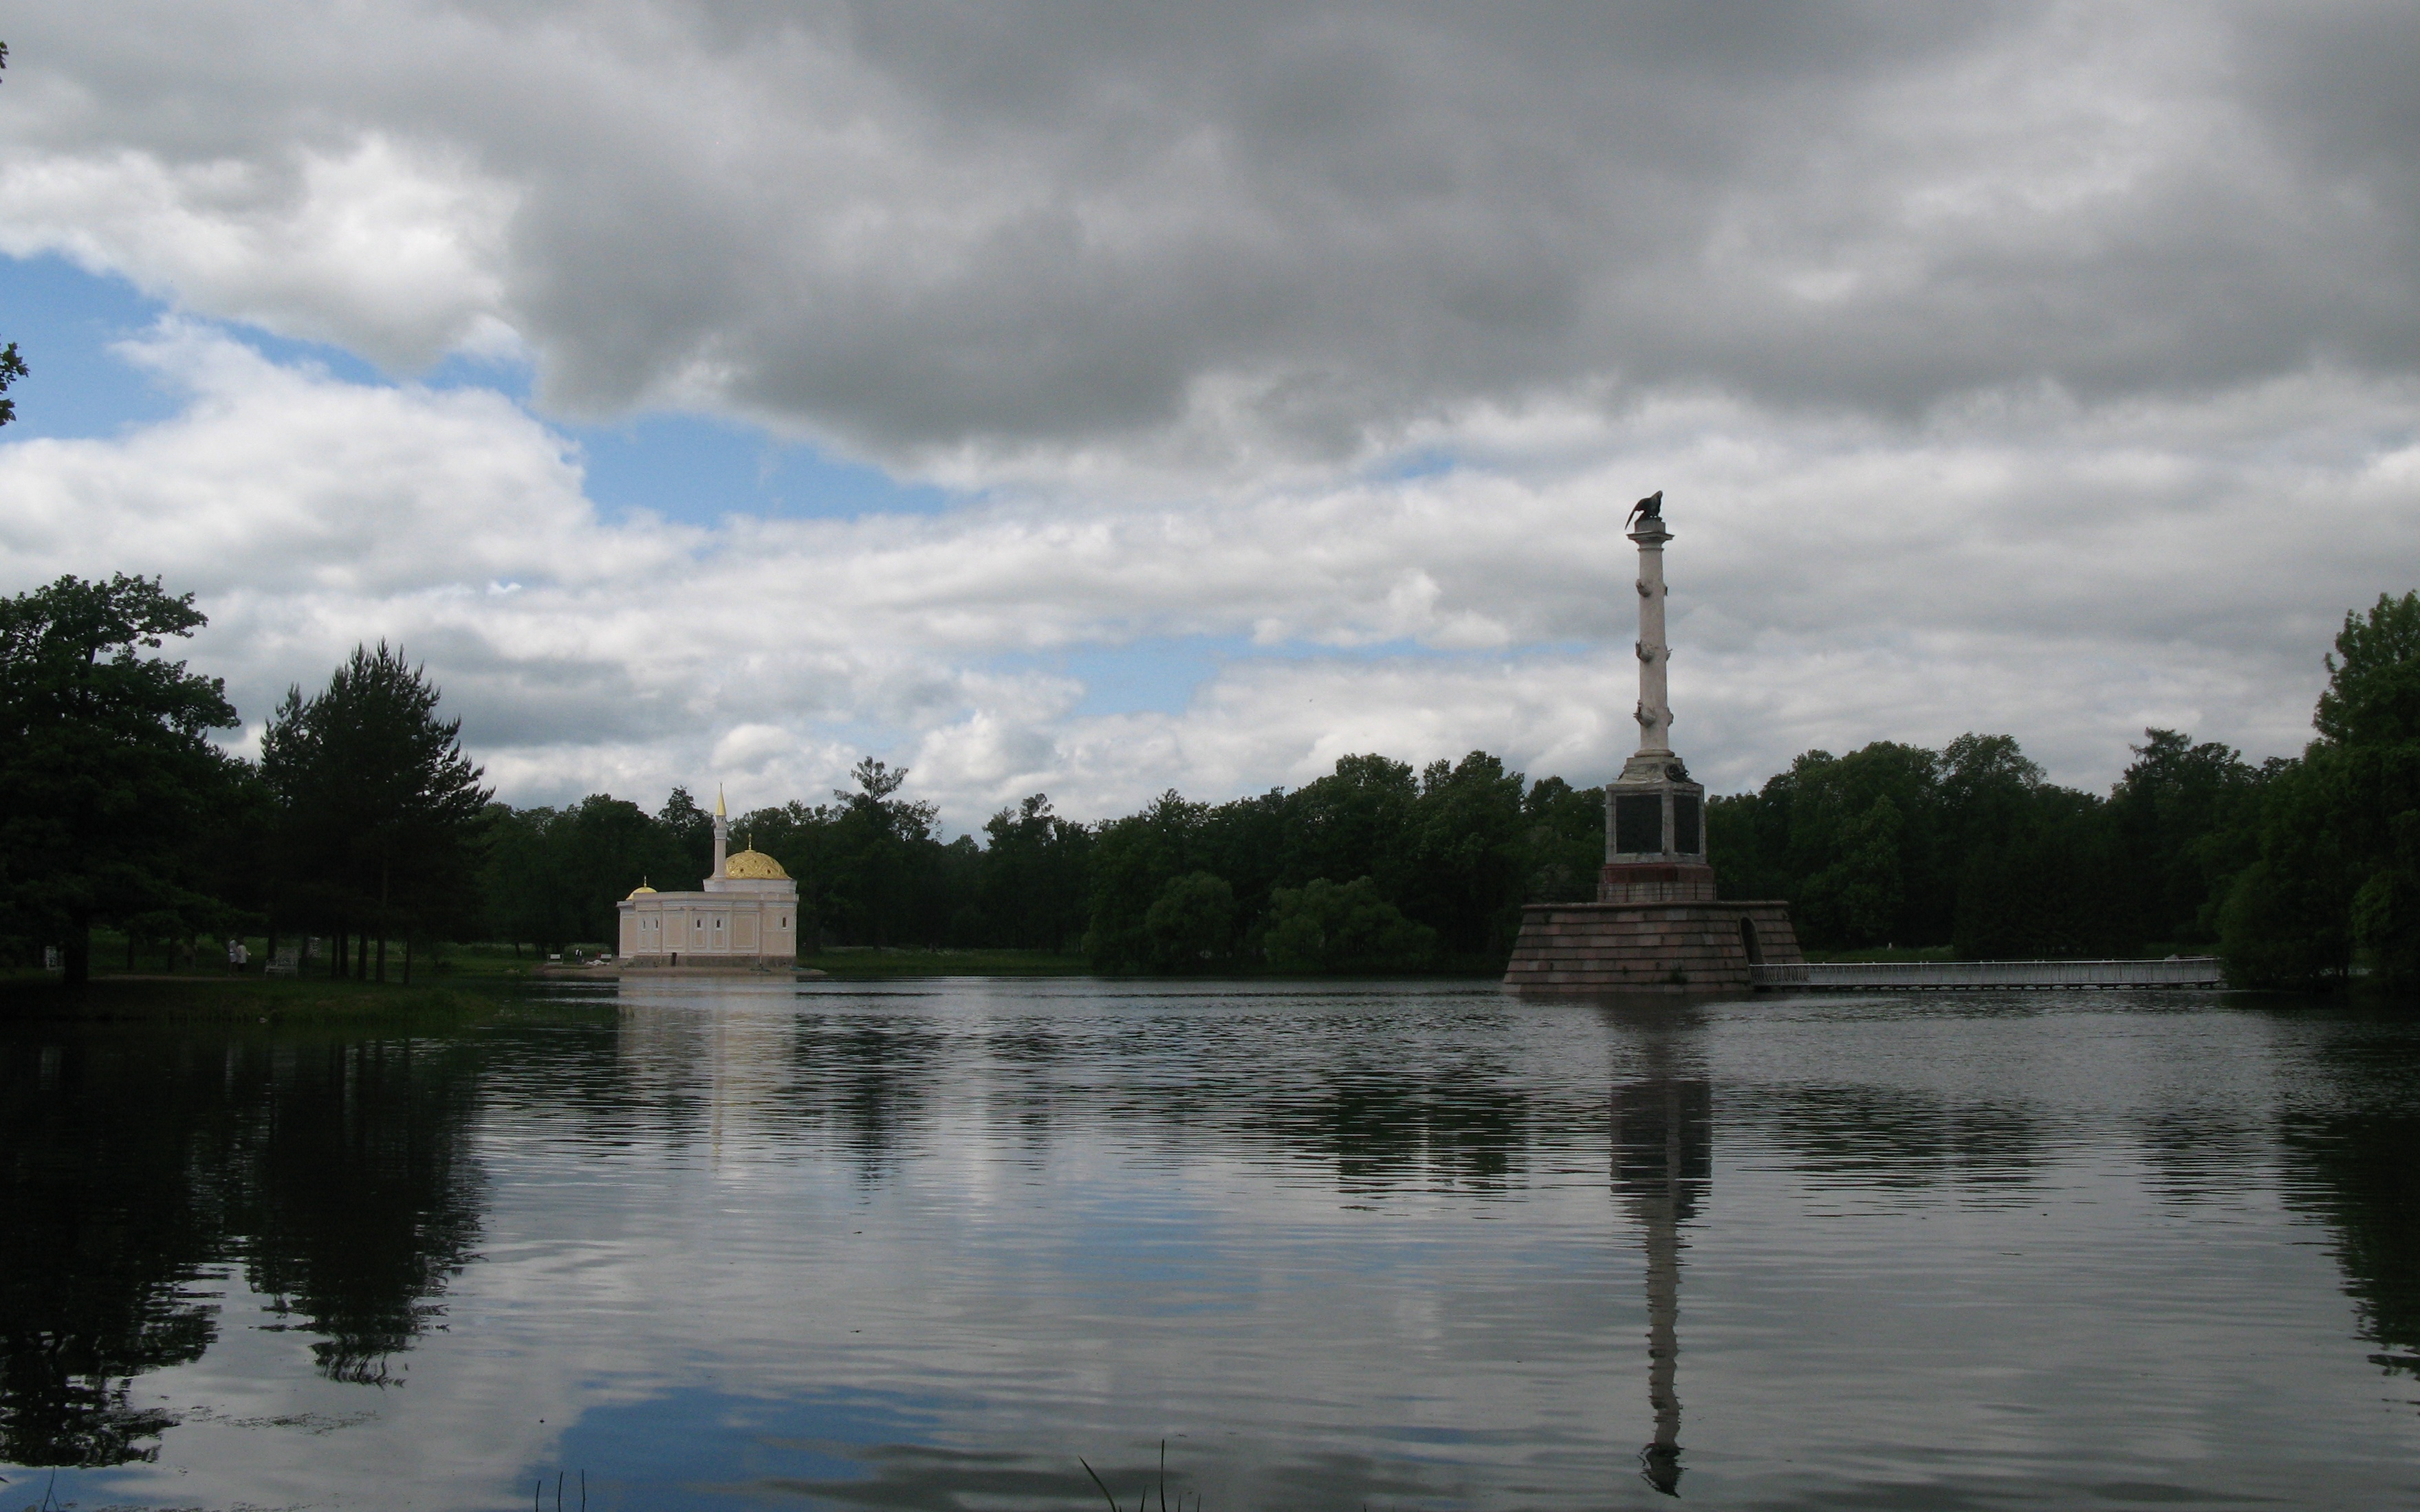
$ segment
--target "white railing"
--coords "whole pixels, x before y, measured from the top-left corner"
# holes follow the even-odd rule
[[[1828,963],[1751,965],[1751,980],[1760,987],[1916,989],[1920,988],[2223,986],[2226,979],[2217,957],[2198,956],[2154,960]]]

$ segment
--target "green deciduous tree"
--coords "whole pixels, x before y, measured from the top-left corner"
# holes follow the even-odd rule
[[[0,603],[0,894],[19,935],[61,943],[68,982],[86,980],[92,925],[146,917],[196,926],[208,922],[218,905],[195,887],[202,870],[194,844],[237,779],[237,767],[205,733],[238,722],[220,682],[152,655],[168,638],[189,636],[207,622],[189,595],[168,596],[157,580],[116,575],[104,584],[69,577]]]
[[[1559,777],[1548,777],[1534,782],[1523,799],[1522,903],[1593,901],[1605,854],[1605,795],[1602,788],[1575,789]]]
[[[2367,613],[2349,613],[2326,664],[2331,678],[2315,712],[2316,739],[2300,761],[2276,772],[2263,786],[2257,860],[2243,872],[2228,896],[2224,919],[2225,952],[2241,979],[2258,984],[2301,985],[2350,974],[2357,949],[2367,953],[2378,983],[2403,992],[2420,984],[2420,592],[2396,598],[2383,594]]]
[[[1315,879],[1298,888],[1280,888],[1273,896],[1264,948],[1269,964],[1282,970],[1351,971],[1417,970],[1435,964],[1439,944],[1434,931],[1410,919],[1381,895],[1372,878],[1363,877],[1341,886],[1327,879]]]
[[[822,902],[822,917],[850,939],[876,946],[934,938],[936,921],[930,917],[930,892],[922,886],[935,862],[937,810],[933,805],[897,796],[909,772],[867,757],[852,770],[856,791],[834,790],[840,801],[831,840],[830,875]]]
[[[1224,879],[1207,872],[1195,872],[1168,881],[1146,912],[1143,928],[1150,941],[1153,964],[1163,970],[1198,970],[1229,957],[1235,921],[1233,890]]]
[[[978,884],[978,905],[985,920],[987,940],[1020,949],[1063,950],[1078,946],[1091,910],[1090,864],[1094,837],[1090,827],[1055,815],[1047,795],[1036,794],[995,813],[984,827],[988,843]]]
[[[1508,956],[1519,925],[1525,871],[1523,861],[1525,777],[1506,770],[1498,757],[1474,750],[1453,764],[1438,760],[1423,769],[1404,846],[1404,872],[1397,900],[1404,914],[1435,931],[1444,949],[1459,957],[1494,961]]]
[[[2108,810],[2124,878],[2118,904],[2134,937],[2144,941],[2206,943],[2216,939],[2217,907],[2227,885],[2257,855],[2257,824],[2261,775],[2230,748],[2215,743],[2195,744],[2179,732],[2147,728],[2145,744],[2131,748],[2136,756],[2114,789]]]
[[[1164,793],[1147,810],[1104,824],[1094,851],[1093,906],[1084,948],[1096,964],[1109,969],[1141,969],[1153,964],[1154,952],[1147,918],[1149,908],[1171,881],[1191,870],[1206,815],[1205,806],[1186,801],[1172,790]]]

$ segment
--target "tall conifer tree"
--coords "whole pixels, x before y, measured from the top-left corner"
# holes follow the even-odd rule
[[[412,938],[467,916],[475,891],[475,868],[491,792],[479,785],[484,772],[461,750],[458,721],[439,718],[440,689],[383,640],[374,651],[359,646],[323,690],[308,699],[293,687],[263,736],[263,771],[282,807],[289,897],[340,937],[359,931],[376,942],[378,978],[383,980],[385,943],[397,928]]]

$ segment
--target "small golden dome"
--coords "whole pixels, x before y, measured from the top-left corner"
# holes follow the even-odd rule
[[[779,863],[770,856],[754,851],[752,847],[727,856],[724,874],[729,878],[750,880],[787,880],[787,873]]]
[[[634,900],[644,895],[655,894],[658,890],[647,885],[643,878],[643,883],[629,894],[626,900]]]

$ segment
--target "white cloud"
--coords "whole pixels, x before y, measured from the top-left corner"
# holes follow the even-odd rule
[[[1875,421],[1790,419],[1730,400],[1676,398],[1586,434],[1558,414],[1481,416],[1475,444],[1535,426],[1560,438],[1524,464],[1140,503],[1027,495],[938,514],[837,520],[733,517],[713,529],[597,517],[562,440],[491,392],[370,386],[270,361],[205,327],[170,322],[131,354],[190,395],[180,415],[111,439],[0,445],[0,571],[10,582],[130,569],[197,590],[214,622],[194,650],[256,721],[288,683],[316,684],[355,640],[390,639],[427,663],[507,797],[556,801],[603,788],[653,804],[673,782],[733,782],[746,804],[822,798],[862,753],[912,765],[911,787],[962,828],[1024,793],[1048,790],[1070,814],[1123,812],[1167,785],[1212,798],[1309,779],[1352,750],[1425,761],[1486,748],[1533,774],[1601,780],[1635,741],[1625,506],[1649,483],[1668,483],[1679,743],[1701,773],[1727,789],[1755,783],[1804,748],[2008,730],[2067,781],[2105,784],[2148,722],[2273,753],[2298,746],[2335,618],[2405,581],[2420,551],[2411,385],[2318,372],[2202,400],[2083,408],[2053,393],[2011,396],[1910,437]],[[1087,713],[1085,677],[1058,659],[1172,639],[1216,647],[1212,670],[1174,713]]]
[[[372,131],[335,154],[301,147],[280,159],[225,157],[179,163],[132,147],[84,156],[32,155],[0,167],[0,250],[20,257],[57,251],[90,270],[123,274],[147,291],[294,335],[343,343],[390,365],[419,366],[450,350],[512,355],[521,348],[506,315],[499,254],[517,196],[509,187],[476,175],[455,149],[414,150]]]

